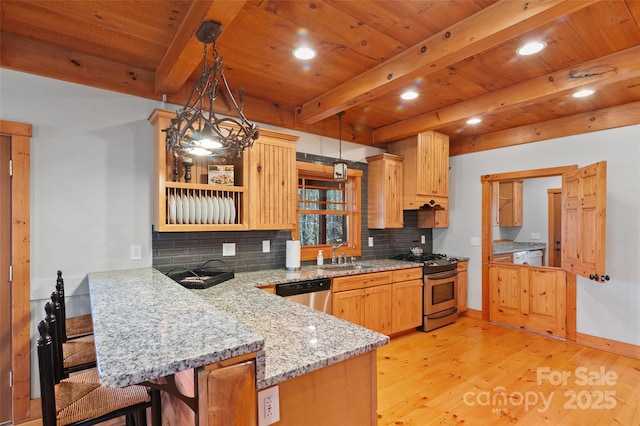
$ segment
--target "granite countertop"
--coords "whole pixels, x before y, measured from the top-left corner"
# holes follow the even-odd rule
[[[263,356],[264,340],[262,336],[214,307],[153,268],[89,273],[89,284],[99,376],[104,386],[121,387],[169,375],[184,370],[255,352]]]
[[[503,242],[493,242],[493,253],[498,254],[511,253],[521,251],[535,250],[546,249],[546,243],[522,242],[505,241]]]
[[[237,273],[234,279],[205,290],[191,290],[236,320],[264,336],[266,361],[264,375],[258,377],[257,388],[262,389],[286,380],[358,355],[369,352],[388,343],[389,339],[387,336],[258,289],[255,287],[323,277],[333,277],[415,267],[420,264],[409,262],[390,260],[364,261],[370,268],[359,270],[323,270],[313,266],[303,266],[300,272],[288,272],[282,269]]]
[[[373,350],[388,343],[389,337],[266,292],[255,287],[323,276],[331,277],[413,267],[420,264],[391,260],[365,262],[370,268],[359,270],[321,270],[314,266],[305,266],[298,272],[291,273],[283,269],[238,273],[235,278],[205,290],[187,290],[154,268],[90,273],[89,282],[100,377],[105,386],[124,386],[145,381],[252,352],[257,352],[257,388],[261,389],[326,366]]]

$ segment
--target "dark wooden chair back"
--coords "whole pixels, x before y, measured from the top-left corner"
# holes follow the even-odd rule
[[[62,277],[62,271],[58,269],[57,273],[56,286],[55,286],[58,297],[58,302],[60,306],[60,320],[62,324],[62,334],[60,338],[62,342],[66,342],[68,339],[66,331],[66,310],[65,303],[64,280]]]
[[[43,426],[56,426],[56,421],[55,385],[56,381],[54,375],[54,364],[52,342],[50,335],[48,334],[49,326],[46,320],[41,320],[38,325],[39,336],[37,340],[37,346],[40,386],[41,395],[42,417]]]
[[[48,338],[50,346],[52,369],[53,367],[55,383],[58,383],[63,377],[63,369],[62,348],[60,340],[57,336],[58,332],[58,328],[56,316],[54,312],[53,302],[47,302],[45,305],[45,311],[46,315],[44,319],[47,326]]]

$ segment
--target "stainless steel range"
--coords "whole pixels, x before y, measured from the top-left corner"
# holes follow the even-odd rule
[[[448,257],[443,254],[403,254],[393,257],[396,259],[423,263],[423,331],[429,331],[453,323],[457,318],[457,259]]]

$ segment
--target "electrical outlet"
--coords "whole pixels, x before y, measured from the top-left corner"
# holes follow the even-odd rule
[[[541,234],[539,233],[531,233],[531,240],[540,240],[541,238]]]
[[[372,236],[368,237],[368,245],[369,247],[373,247],[374,246],[374,242],[372,241],[374,241]]]
[[[277,385],[258,392],[258,426],[267,426],[280,421],[279,404],[279,388]]]
[[[470,245],[473,246],[480,246],[480,238],[478,237],[471,237],[470,241]]]
[[[225,256],[235,256],[236,254],[236,244],[234,243],[223,243],[222,251],[222,255]]]
[[[142,260],[141,247],[140,245],[131,245],[130,248],[130,260]]]
[[[426,237],[425,235],[421,235],[421,244],[425,244],[426,242]]]
[[[262,243],[262,252],[265,253],[269,253],[270,251],[270,241],[268,240],[263,240]]]

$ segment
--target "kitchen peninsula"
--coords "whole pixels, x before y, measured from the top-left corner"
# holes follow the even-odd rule
[[[164,424],[181,424],[185,419],[196,424],[215,424],[222,410],[228,415],[229,403],[235,403],[235,414],[245,415],[246,424],[254,424],[257,410],[257,391],[279,385],[280,424],[338,424],[346,418],[358,420],[358,424],[376,424],[376,349],[388,342],[388,337],[260,290],[255,286],[295,280],[299,277],[326,273],[305,266],[297,276],[281,271],[263,271],[237,274],[236,278],[206,290],[187,290],[153,268],[90,273],[89,282],[99,371],[102,382],[108,386],[124,386],[136,383],[150,383],[164,388],[163,407]],[[378,261],[366,272],[416,266],[408,262]],[[344,275],[344,272],[328,272],[329,276]],[[312,394],[314,404],[309,403]]]

